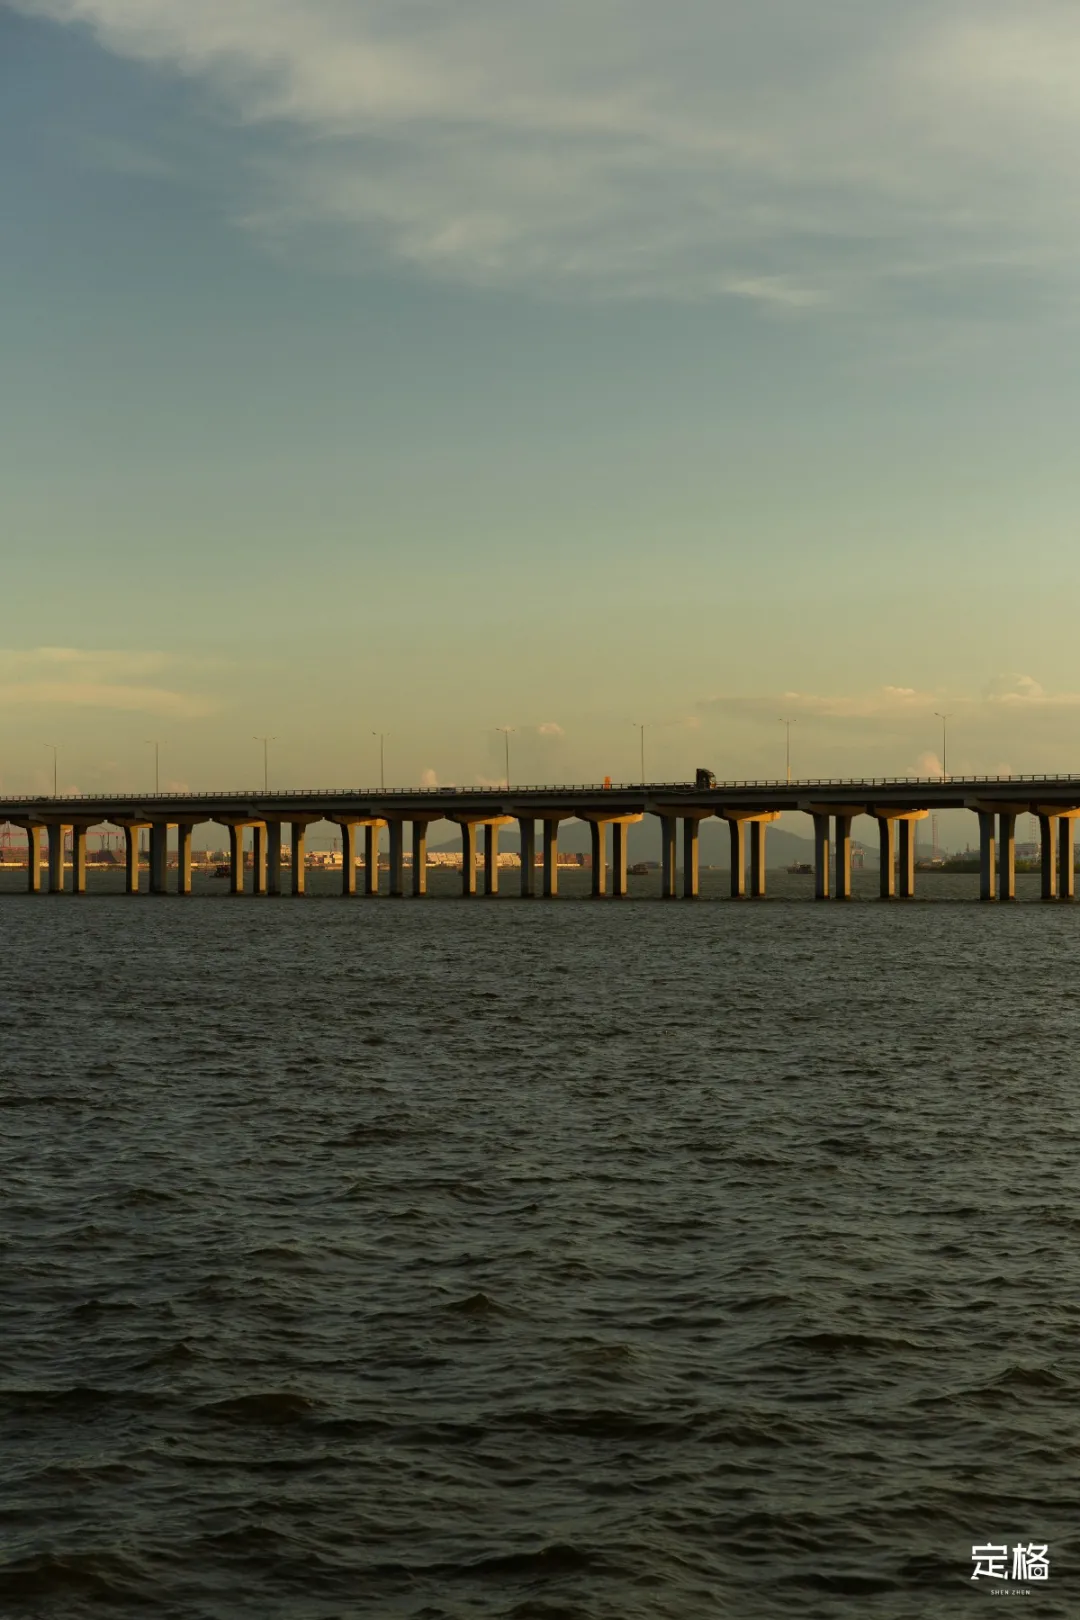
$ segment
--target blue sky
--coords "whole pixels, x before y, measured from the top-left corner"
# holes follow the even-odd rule
[[[0,8],[4,556],[0,602],[0,787],[15,792],[45,787],[58,745],[63,786],[145,786],[156,735],[168,784],[243,787],[262,775],[256,734],[273,734],[273,774],[295,785],[373,781],[381,729],[393,783],[477,781],[501,775],[501,725],[515,726],[513,775],[523,780],[636,776],[639,722],[646,722],[649,775],[683,777],[701,762],[732,778],[779,773],[790,714],[796,774],[906,773],[940,768],[940,709],[951,713],[950,770],[1078,770],[1076,369],[1080,14],[1063,0],[820,1],[613,0],[18,0]]]

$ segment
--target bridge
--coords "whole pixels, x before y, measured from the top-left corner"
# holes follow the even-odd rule
[[[324,790],[0,798],[0,821],[25,830],[29,842],[28,887],[34,893],[62,894],[66,888],[66,846],[71,844],[71,891],[86,893],[87,833],[94,828],[121,828],[126,837],[126,889],[140,892],[139,837],[149,830],[149,893],[169,893],[167,852],[170,829],[176,829],[176,894],[191,893],[193,828],[211,821],[229,829],[232,893],[245,893],[244,832],[252,828],[251,893],[304,895],[306,829],[322,821],[341,829],[343,894],[357,894],[357,848],[361,830],[365,840],[364,894],[379,893],[378,843],[381,829],[389,829],[389,895],[406,894],[406,828],[411,840],[411,894],[426,894],[428,827],[441,819],[459,825],[463,842],[462,887],[464,896],[476,895],[478,835],[483,832],[483,893],[497,894],[499,831],[516,820],[521,846],[520,895],[541,895],[557,895],[559,823],[575,818],[591,825],[593,895],[627,895],[627,828],[649,814],[659,819],[661,834],[660,895],[696,898],[699,892],[699,833],[702,820],[715,816],[729,825],[732,898],[765,896],[765,828],[783,812],[801,811],[812,819],[816,899],[851,897],[852,821],[863,814],[878,822],[881,898],[911,898],[915,892],[915,823],[934,810],[963,808],[978,816],[981,900],[1015,900],[1016,817],[1030,812],[1040,821],[1042,899],[1074,899],[1074,821],[1080,814],[1080,776],[949,777],[716,783],[707,772],[697,782],[379,790]],[[282,827],[290,827],[289,884],[283,891]],[[47,889],[42,888],[41,867],[47,839]],[[542,860],[536,862],[538,823]]]

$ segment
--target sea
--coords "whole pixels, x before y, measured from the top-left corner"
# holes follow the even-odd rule
[[[1006,1609],[1030,1619],[1080,1615],[1080,906],[1038,902],[1038,878],[1020,877],[1017,905],[978,905],[975,876],[922,875],[914,902],[879,903],[864,872],[851,903],[814,904],[811,879],[771,872],[765,902],[725,900],[726,873],[704,872],[701,901],[659,901],[657,874],[631,879],[631,899],[590,901],[586,873],[562,873],[559,900],[460,899],[456,874],[435,872],[427,900],[340,899],[335,874],[312,874],[306,899],[227,897],[224,883],[199,876],[192,898],[122,896],[115,875],[93,873],[87,897],[25,896],[18,872],[0,878],[0,1607],[9,1620],[808,1620],[840,1616],[925,1620]]]

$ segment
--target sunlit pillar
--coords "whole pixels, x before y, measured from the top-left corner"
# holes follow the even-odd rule
[[[558,895],[558,838],[559,824],[558,819],[546,818],[543,821],[543,852],[542,885],[544,897],[551,898]]]
[[[267,835],[267,895],[272,896],[281,896],[282,839],[282,825],[280,821],[270,821],[266,823]]]
[[[292,822],[291,827],[291,891],[293,896],[300,897],[305,896],[306,886],[306,823]]]
[[[878,818],[879,848],[879,894],[881,899],[893,899],[896,893],[896,821],[892,818],[883,816]]]
[[[253,876],[252,885],[253,895],[265,895],[267,891],[266,882],[266,826],[261,823],[255,823],[252,829]]]
[[[980,842],[980,901],[991,902],[996,899],[996,858],[995,817],[993,811],[978,811]]]
[[[342,897],[354,897],[356,893],[356,826],[353,822],[340,825],[342,862]]]
[[[1071,902],[1074,898],[1074,853],[1073,820],[1067,816],[1060,816],[1059,821],[1058,839],[1059,845],[1058,888],[1059,899]]]
[[[740,819],[732,819],[728,821],[730,852],[730,894],[733,899],[745,898],[746,892],[746,823]]]
[[[688,816],[683,818],[683,898],[697,898],[699,894],[699,821],[697,817]]]
[[[484,894],[490,897],[498,894],[498,860],[499,828],[497,824],[488,822],[484,828]]]
[[[365,826],[365,896],[376,897],[379,893],[379,848],[382,823],[376,822]]]
[[[140,890],[140,857],[139,842],[141,829],[132,825],[124,828],[125,838],[125,885],[127,894],[138,894]]]
[[[999,838],[998,857],[998,894],[1001,901],[1014,901],[1016,897],[1015,878],[1015,829],[1016,817],[1014,813],[1000,812],[999,817],[998,834]]]
[[[244,827],[235,824],[229,826],[230,860],[230,894],[234,896],[243,895],[245,891],[244,850]]]
[[[677,819],[675,815],[666,814],[660,816],[661,840],[661,898],[676,898],[677,866]]]
[[[617,821],[612,824],[612,886],[611,891],[613,897],[626,897],[628,892],[627,865],[627,855],[629,824],[622,821]]]
[[[389,893],[391,897],[404,897],[404,821],[399,817],[395,817],[389,824],[389,842],[390,846],[389,859],[390,868]]]
[[[28,892],[41,893],[41,865],[43,828],[39,826],[31,826],[26,829],[28,850]]]
[[[915,893],[915,856],[917,823],[909,817],[904,817],[899,824],[899,898],[913,898]]]
[[[1057,900],[1057,839],[1058,817],[1041,813],[1038,818],[1040,835],[1041,894],[1042,900]]]
[[[519,818],[519,834],[521,866],[520,871],[520,893],[522,898],[532,898],[535,892],[536,823],[534,817]]]
[[[72,826],[72,892],[76,894],[86,894],[86,864],[87,830],[85,826]]]
[[[150,828],[150,890],[152,894],[163,895],[167,893],[167,861],[168,823],[154,822]]]
[[[851,853],[852,843],[851,830],[852,816],[837,814],[834,819],[835,833],[835,898],[839,900],[851,899]]]
[[[755,820],[750,823],[751,839],[751,882],[750,887],[751,897],[755,899],[764,898],[766,891],[766,843],[768,823],[764,820]]]
[[[591,876],[591,893],[594,898],[606,897],[607,888],[606,876],[607,856],[607,828],[605,822],[591,821],[590,826],[592,871]]]
[[[177,895],[188,896],[192,893],[192,848],[193,826],[189,823],[180,823],[177,830]]]
[[[462,851],[462,897],[474,897],[476,893],[476,824],[464,821],[461,825]]]
[[[421,897],[427,894],[427,845],[428,823],[422,820],[414,820],[411,825],[412,829],[412,892],[415,897]]]
[[[816,900],[828,900],[830,892],[830,864],[829,815],[822,813],[813,813],[814,835],[815,895]]]

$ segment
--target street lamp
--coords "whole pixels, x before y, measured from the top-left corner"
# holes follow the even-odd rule
[[[53,763],[53,798],[58,797],[57,776],[58,776],[57,757],[57,745],[46,743],[43,745],[47,748],[51,748],[54,756]]]
[[[941,778],[943,782],[947,781],[946,756],[947,728],[947,720],[952,717],[951,713],[943,713],[939,711],[935,711],[935,717],[941,719],[942,723],[942,769]]]
[[[160,792],[159,775],[159,741],[155,739],[145,739],[145,745],[154,747],[155,753],[155,796],[158,796]]]
[[[370,734],[379,738],[380,748],[380,790],[385,792],[385,762],[384,749],[385,739],[389,734],[374,731]]]
[[[509,750],[509,735],[513,733],[517,728],[501,726],[495,729],[504,734],[505,756],[505,780],[506,790],[509,791],[510,781]]]
[[[790,727],[792,723],[797,723],[795,718],[779,717],[779,723],[785,724],[785,745],[786,779],[787,783],[791,784],[790,743]]]
[[[264,793],[268,793],[268,742],[278,740],[273,736],[256,736],[252,739],[262,743],[264,756]]]

